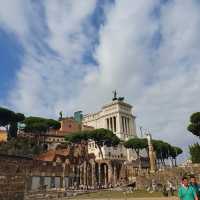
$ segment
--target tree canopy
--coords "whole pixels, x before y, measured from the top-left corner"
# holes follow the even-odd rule
[[[197,144],[194,144],[190,146],[189,145],[189,149],[191,157],[192,163],[200,163],[200,144],[196,143]]]
[[[153,146],[156,153],[157,160],[161,162],[164,166],[165,164],[165,160],[167,159],[171,159],[173,165],[173,159],[174,161],[176,166],[176,159],[178,155],[182,154],[182,152],[183,152],[181,148],[174,146],[173,146],[168,143],[161,140],[152,140]]]
[[[55,129],[55,130],[60,128],[60,122],[57,121],[52,119],[48,119],[40,117],[27,117],[23,122],[25,125],[25,132],[29,132],[38,133],[47,132],[50,128]]]
[[[0,126],[6,126],[10,124],[10,123],[14,123],[15,121],[15,123],[23,121],[25,118],[25,116],[21,113],[16,113],[8,109],[1,107],[0,108]]]
[[[145,149],[149,146],[148,145],[147,139],[141,138],[143,139],[139,138],[134,138],[130,139],[125,142],[124,141],[124,145],[126,148],[133,149],[136,151],[138,158],[139,156],[140,150]]]
[[[196,136],[200,138],[200,112],[195,112],[197,113],[193,113],[190,117],[190,122],[188,128],[187,126],[188,131],[189,131]]]
[[[17,123],[23,121],[25,118],[24,114],[20,113],[16,113],[8,109],[0,107],[0,126],[9,126],[9,131],[8,129],[9,137],[16,137],[17,135]]]
[[[103,159],[103,156],[101,148],[103,145],[110,146],[115,146],[119,144],[120,140],[112,131],[106,129],[100,128],[102,129],[97,129],[90,131],[84,131],[76,133],[73,133],[65,137],[66,141],[73,143],[82,143],[80,142],[84,141],[88,142],[90,140],[94,141],[97,146],[98,146],[100,153]]]

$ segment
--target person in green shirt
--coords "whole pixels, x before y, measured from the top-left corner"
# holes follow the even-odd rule
[[[193,175],[191,175],[190,178],[190,186],[193,187],[193,188],[195,191],[199,200],[200,200],[200,186],[197,182],[196,177]]]
[[[197,194],[196,193],[192,186],[189,185],[189,181],[188,181],[187,177],[183,177],[182,180],[182,184],[179,189],[178,191],[178,195],[180,199],[181,200],[198,200]]]

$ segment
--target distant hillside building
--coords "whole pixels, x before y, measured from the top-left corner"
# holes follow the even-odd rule
[[[6,130],[1,130],[0,128],[0,143],[3,142],[7,142],[7,138],[8,134]]]

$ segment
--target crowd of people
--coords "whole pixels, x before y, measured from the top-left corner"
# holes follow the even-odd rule
[[[196,177],[192,175],[192,176],[189,177],[191,178],[185,177],[182,178],[182,183],[180,187],[179,188],[178,192],[178,196],[180,200],[200,200],[200,186],[197,182],[197,181]]]

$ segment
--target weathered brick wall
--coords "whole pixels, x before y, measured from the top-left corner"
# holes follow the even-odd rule
[[[63,168],[62,169],[62,164],[56,163],[56,165],[51,162],[36,161],[28,158],[25,158],[13,156],[6,156],[0,155],[0,200],[23,200],[24,198],[24,194],[28,189],[28,182],[30,181],[30,177],[33,176],[62,176]]]
[[[144,175],[146,176],[140,176],[136,177],[136,184],[138,189],[145,189],[149,187],[150,187],[151,189],[153,181],[157,186],[163,187],[162,186],[166,185],[168,181],[172,183],[174,187],[178,188],[178,187],[180,184],[181,177],[187,174],[187,175],[192,174],[196,175],[197,179],[199,179],[200,181],[200,165],[191,165],[191,166],[183,168],[179,167],[168,169],[167,169],[163,171],[159,171],[154,174]]]

